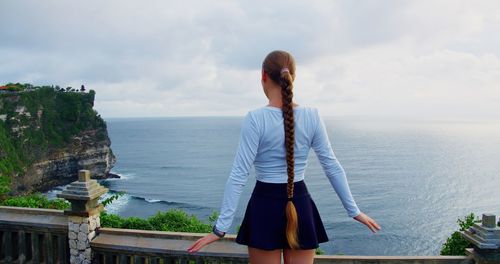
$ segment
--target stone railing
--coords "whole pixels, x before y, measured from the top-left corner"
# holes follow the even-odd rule
[[[68,218],[61,210],[41,209],[0,206],[0,263],[69,263],[68,224]]]
[[[230,234],[220,240],[208,245],[195,254],[188,254],[185,249],[195,240],[205,235],[198,233],[170,232],[105,228],[95,226],[97,235],[90,240],[89,247],[83,250],[83,254],[91,254],[92,263],[156,263],[160,264],[175,263],[248,263],[247,247],[234,243],[236,235]],[[82,233],[68,217],[63,212],[58,210],[5,207],[0,206],[0,232],[2,236],[0,263],[70,263],[70,245],[74,239],[67,235],[73,233],[78,237]],[[428,264],[457,264],[474,263],[471,259],[464,256],[359,256],[337,255],[316,255],[314,263],[329,264],[367,264],[371,263]],[[81,263],[86,262],[82,256],[77,255],[78,243],[71,245],[76,257],[71,258],[71,263]],[[24,236],[29,237],[23,242],[18,237]],[[74,231],[69,230],[68,223],[74,226]],[[36,242],[30,242],[34,236]],[[48,241],[48,237],[52,237],[52,241]],[[77,227],[81,228],[82,224]]]
[[[74,182],[58,195],[70,201],[72,209],[64,211],[0,206],[0,263],[107,263],[152,263],[248,263],[247,247],[234,242],[236,235],[230,234],[219,240],[206,246],[196,253],[188,253],[186,250],[193,242],[207,234],[104,228],[100,226],[100,213],[104,208],[97,202],[99,197],[108,190],[90,178],[89,171],[81,170],[79,174],[79,180]],[[358,264],[378,263],[383,264],[470,264],[497,263],[498,249],[491,247],[500,242],[500,230],[496,227],[488,227],[493,215],[483,218],[487,226],[476,226],[474,230],[469,230],[468,235],[478,235],[471,238],[477,247],[468,250],[468,256],[372,256],[316,255],[313,263]]]
[[[129,230],[109,228],[101,228],[97,237],[91,243],[92,250],[96,253],[95,263],[186,263],[249,263],[248,258],[247,248],[234,242],[236,235],[228,234],[222,239],[208,245],[195,254],[188,254],[185,249],[194,241],[204,236],[206,234],[175,232],[167,232],[136,230]],[[397,264],[472,264],[472,260],[464,256],[360,256],[316,255],[313,263],[322,264]]]
[[[235,235],[228,235],[222,239],[208,245],[195,254],[191,254],[186,251],[189,245],[206,234],[195,233],[173,232],[119,229],[111,228],[100,228],[99,235],[91,243],[92,250],[95,252],[95,263],[130,263],[163,263],[248,263],[248,259],[247,248],[235,243],[234,244]]]

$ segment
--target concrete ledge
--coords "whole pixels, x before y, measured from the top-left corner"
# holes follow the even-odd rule
[[[11,206],[0,206],[0,214],[4,213],[16,213],[25,214],[46,215],[57,215],[64,216],[64,214],[63,210],[50,209],[38,208],[17,207]]]
[[[206,233],[189,233],[175,232],[153,231],[106,228],[100,228],[98,232],[98,236],[91,241],[91,246],[95,251],[114,252],[133,252],[138,255],[145,254],[157,254],[205,256],[214,257],[239,258],[248,258],[247,247],[226,239],[222,239],[206,246],[196,253],[190,253],[185,250],[196,240],[206,235]]]
[[[193,233],[143,230],[108,228],[100,228],[98,232],[98,236],[91,242],[91,246],[98,251],[109,252],[113,252],[117,254],[156,255],[166,254],[175,256],[184,255],[215,257],[240,258],[248,258],[248,254],[247,247],[234,242],[236,235],[231,235],[206,246],[199,251],[193,254],[186,252],[185,249],[196,240],[206,235],[206,233]],[[314,263],[320,263],[325,264],[329,263],[342,264],[416,264],[473,264],[472,260],[466,256],[364,256],[342,255],[316,255]]]
[[[62,210],[31,208],[0,206],[0,225],[10,227],[9,229],[14,230],[16,226],[22,229],[47,229],[56,230],[60,232],[67,232],[68,228],[68,221],[67,217]]]
[[[99,229],[99,233],[102,234],[123,235],[136,236],[155,238],[172,239],[192,240],[196,240],[203,237],[209,233],[196,233],[184,232],[162,231],[143,230],[131,229],[107,228],[103,227]],[[231,241],[235,241],[237,235],[233,234],[228,234],[216,242]]]

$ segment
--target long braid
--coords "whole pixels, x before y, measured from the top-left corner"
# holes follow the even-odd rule
[[[294,121],[294,115],[292,101],[293,97],[292,84],[292,77],[288,71],[284,71],[281,76],[282,80],[280,84],[282,93],[282,100],[283,104],[282,109],[284,124],[286,155],[288,180],[287,181],[287,194],[288,200],[286,208],[287,223],[286,234],[288,242],[291,248],[295,249],[299,248],[297,230],[298,232],[298,216],[292,199],[294,190],[294,154],[295,136]]]
[[[282,94],[282,108],[284,128],[285,147],[288,179],[287,182],[287,193],[288,201],[286,205],[286,238],[291,249],[299,249],[298,232],[298,217],[297,212],[292,200],[294,191],[294,150],[295,140],[294,115],[292,102],[293,96],[293,83],[295,76],[295,60],[288,52],[277,50],[268,54],[264,60],[263,65],[263,69],[276,84],[280,85]]]

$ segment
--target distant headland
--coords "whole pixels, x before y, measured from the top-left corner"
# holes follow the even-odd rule
[[[31,84],[9,83],[0,86],[0,195],[18,195],[47,190],[55,186],[69,183],[77,179],[78,170],[83,169],[90,170],[94,178],[118,177],[109,172],[117,160],[111,149],[111,142],[108,136],[106,123],[94,108],[95,91],[86,89],[84,85],[77,89],[70,87],[62,88],[57,85],[43,86],[36,86]]]

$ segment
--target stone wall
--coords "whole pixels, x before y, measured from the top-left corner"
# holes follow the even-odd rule
[[[96,229],[100,227],[100,219],[98,215],[87,217],[69,216],[68,220],[68,233],[70,252],[70,263],[82,263],[87,264],[91,263],[88,260],[93,258],[92,253],[90,246],[90,242],[96,235]]]

